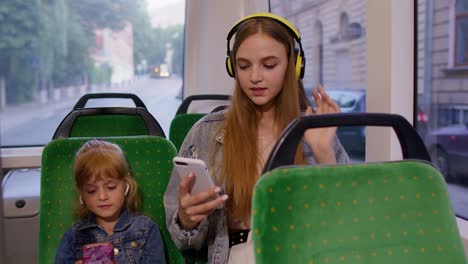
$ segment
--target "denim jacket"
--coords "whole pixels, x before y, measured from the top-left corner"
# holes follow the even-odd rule
[[[164,202],[166,214],[166,224],[170,234],[177,247],[181,250],[200,250],[206,247],[208,251],[208,263],[227,263],[229,252],[229,244],[227,220],[225,208],[217,209],[201,222],[198,227],[193,230],[187,231],[182,229],[178,224],[177,216],[178,214],[178,191],[180,180],[177,174],[173,170],[164,198]],[[207,115],[196,123],[187,135],[180,149],[179,156],[200,159],[206,162],[215,181],[219,180],[223,154],[223,146],[224,132],[217,133],[224,119],[224,114],[226,110]],[[335,155],[338,163],[350,163],[349,156],[336,138],[334,145]],[[309,164],[316,164],[311,151],[308,145],[304,143],[304,157]],[[210,154],[210,151],[214,151],[215,155]],[[225,189],[224,182],[222,188]]]
[[[109,236],[105,230],[96,223],[96,218],[94,214],[89,214],[87,218],[82,219],[74,223],[65,233],[62,238],[58,247],[54,262],[60,264],[64,263],[69,264],[82,259],[82,246],[89,243],[112,242],[117,263],[165,263],[164,248],[163,241],[159,230],[159,226],[148,217],[144,215],[138,215],[129,213],[125,208],[122,212],[118,221],[114,228],[114,233]]]

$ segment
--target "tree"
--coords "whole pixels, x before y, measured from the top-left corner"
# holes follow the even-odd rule
[[[14,104],[33,100],[35,91],[34,87],[41,87],[38,89],[50,88],[55,84],[64,86],[79,82],[91,66],[90,56],[94,43],[94,28],[109,28],[113,30],[121,30],[135,9],[136,2],[131,0],[82,0],[78,1],[68,0],[2,0],[0,4],[0,53],[0,78],[4,78],[6,82],[7,103]]]
[[[15,102],[27,101],[31,96],[30,87],[32,87],[34,79],[34,74],[26,74],[32,72],[34,67],[36,67],[38,59],[31,51],[32,47],[40,40],[40,32],[37,27],[40,23],[40,15],[37,10],[41,9],[41,2],[38,0],[33,1],[9,0],[0,2],[0,40],[0,77],[5,78],[7,98]]]
[[[184,25],[177,25],[170,28],[170,34],[171,36],[170,41],[172,46],[174,50],[173,61],[173,69],[174,73],[182,74],[183,72],[184,54]]]

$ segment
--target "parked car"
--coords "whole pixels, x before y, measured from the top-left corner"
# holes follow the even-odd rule
[[[425,142],[428,148],[432,161],[436,166],[444,177],[449,178],[468,174],[468,121],[463,125],[454,125],[441,128],[432,131],[428,133],[425,139]]]
[[[342,113],[359,112],[366,112],[366,91],[363,89],[329,89],[325,91],[340,107]],[[337,135],[341,143],[352,159],[356,159],[363,160],[365,152],[365,127],[355,126],[351,127],[339,127],[337,131]],[[312,104],[314,107],[315,103],[310,90],[307,93]]]

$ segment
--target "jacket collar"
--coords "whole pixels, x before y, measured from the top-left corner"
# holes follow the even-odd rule
[[[96,221],[96,217],[94,213],[89,213],[87,217],[80,220],[74,225],[76,230],[81,230],[89,228],[97,227],[99,226]],[[131,215],[125,207],[124,206],[121,213],[118,221],[114,227],[114,231],[121,231],[125,229],[130,225],[131,221]]]

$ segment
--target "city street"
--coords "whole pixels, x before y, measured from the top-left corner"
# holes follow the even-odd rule
[[[51,140],[56,128],[64,117],[71,111],[74,105],[81,96],[77,95],[74,97],[54,101],[50,101],[46,104],[37,103],[11,107],[5,109],[0,112],[1,146],[18,146],[45,145]],[[133,93],[140,97],[147,107],[150,113],[157,119],[167,136],[168,136],[170,123],[176,112],[182,100],[176,98],[181,88],[182,82],[179,77],[173,77],[161,79],[156,79],[145,76],[128,83],[117,85],[106,88],[102,88],[96,92],[118,92]],[[105,103],[93,104],[89,106],[99,105],[100,106],[121,106],[130,107],[134,105],[130,101],[126,102],[121,99],[114,100],[105,100]]]

